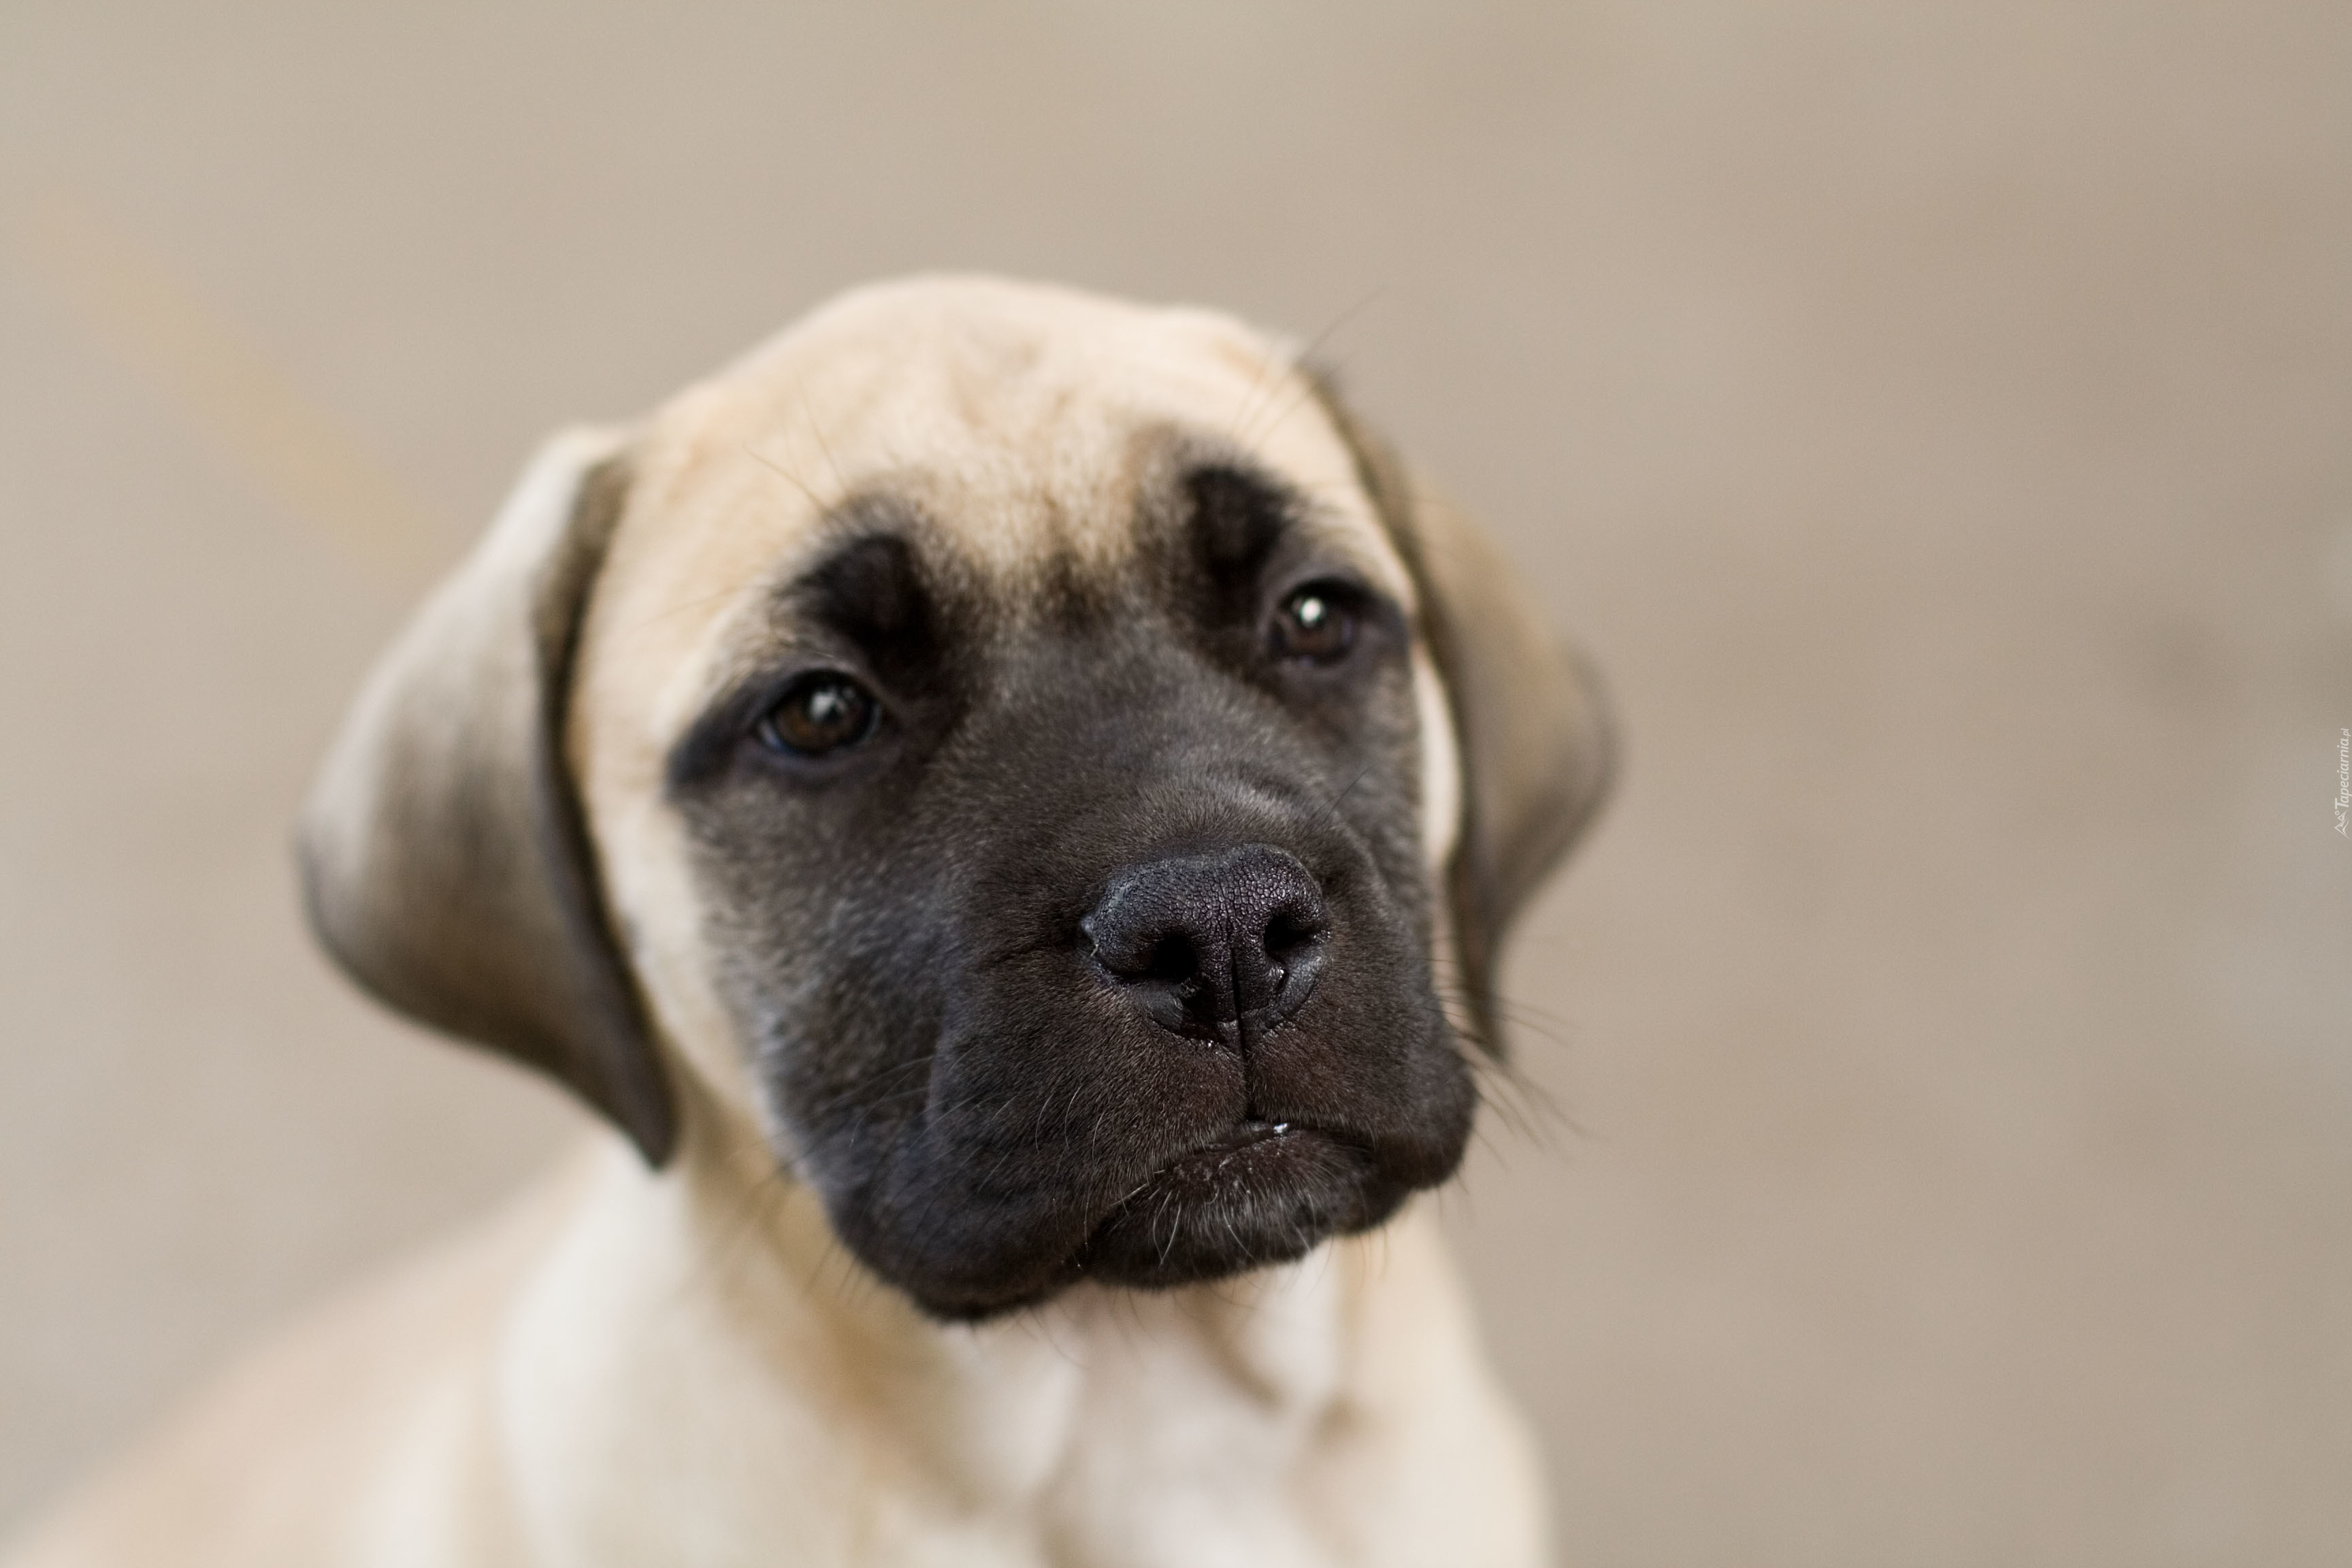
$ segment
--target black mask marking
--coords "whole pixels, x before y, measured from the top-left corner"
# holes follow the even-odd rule
[[[847,1247],[932,1313],[972,1318],[1028,1303],[1086,1278],[1149,1288],[1216,1277],[1299,1256],[1328,1237],[1372,1226],[1457,1166],[1475,1104],[1472,1082],[1430,982],[1431,889],[1423,861],[1409,629],[1400,608],[1325,546],[1295,497],[1240,462],[1216,461],[1175,474],[1142,510],[1133,554],[1115,567],[1049,560],[1024,584],[992,583],[955,551],[950,534],[898,504],[866,500],[842,510],[835,548],[777,597],[774,666],[712,709],[672,754],[671,790],[690,826],[723,989],[751,1046],[760,1084]],[[813,668],[839,669],[876,693],[883,711],[868,739],[816,758],[786,757],[756,739],[759,718]],[[1305,584],[1350,620],[1349,643],[1330,658],[1286,657],[1276,619]]]

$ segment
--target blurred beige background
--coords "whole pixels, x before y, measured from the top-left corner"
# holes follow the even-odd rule
[[[2336,737],[2352,721],[2352,9],[2338,4],[1740,4],[554,7],[9,4],[0,16],[0,1522],[23,1516],[255,1333],[514,1184],[577,1121],[550,1089],[388,1022],[332,978],[300,931],[284,846],[305,774],[364,664],[551,425],[635,411],[845,283],[922,266],[972,266],[1219,305],[1329,342],[1361,401],[1494,523],[1551,610],[1612,673],[1632,746],[1621,796],[1578,865],[1529,921],[1513,970],[1533,1135],[1498,1121],[1448,1203],[1503,1364],[1548,1435],[1567,1561],[1579,1564],[2310,1566],[2352,1562],[2352,844],[2333,831]]]

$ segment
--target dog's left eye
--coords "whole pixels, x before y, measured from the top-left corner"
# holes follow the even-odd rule
[[[773,749],[803,757],[821,757],[866,740],[877,725],[880,710],[877,700],[854,679],[836,671],[818,671],[798,678],[761,720],[757,732],[761,740]]]
[[[1317,583],[1297,589],[1283,602],[1276,616],[1272,634],[1276,652],[1282,658],[1315,664],[1333,664],[1352,647],[1358,627],[1352,592],[1337,583]]]

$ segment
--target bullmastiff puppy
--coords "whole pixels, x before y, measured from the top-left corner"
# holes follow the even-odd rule
[[[492,529],[374,670],[323,769],[299,836],[310,910],[323,942],[359,983],[401,1013],[554,1075],[612,1129],[482,1231],[331,1314],[233,1376],[12,1559],[17,1568],[699,1568],[703,1565],[1521,1565],[1546,1560],[1543,1488],[1528,1436],[1484,1360],[1423,1193],[1455,1172],[1479,1101],[1477,1058],[1498,1047],[1493,980],[1505,928],[1600,799],[1610,750],[1594,689],[1522,604],[1492,548],[1392,458],[1288,347],[1223,316],[980,279],[921,279],[855,291],[632,426],[561,434],[539,453]]]

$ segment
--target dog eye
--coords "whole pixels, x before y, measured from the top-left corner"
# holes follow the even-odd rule
[[[807,757],[822,756],[865,741],[872,734],[879,720],[879,703],[853,679],[835,671],[817,671],[797,679],[759,722],[758,738],[775,750]]]
[[[1339,584],[1311,584],[1295,591],[1284,601],[1276,614],[1273,629],[1274,648],[1280,657],[1315,664],[1330,664],[1345,655],[1353,645],[1358,621],[1351,604],[1352,595]]]

